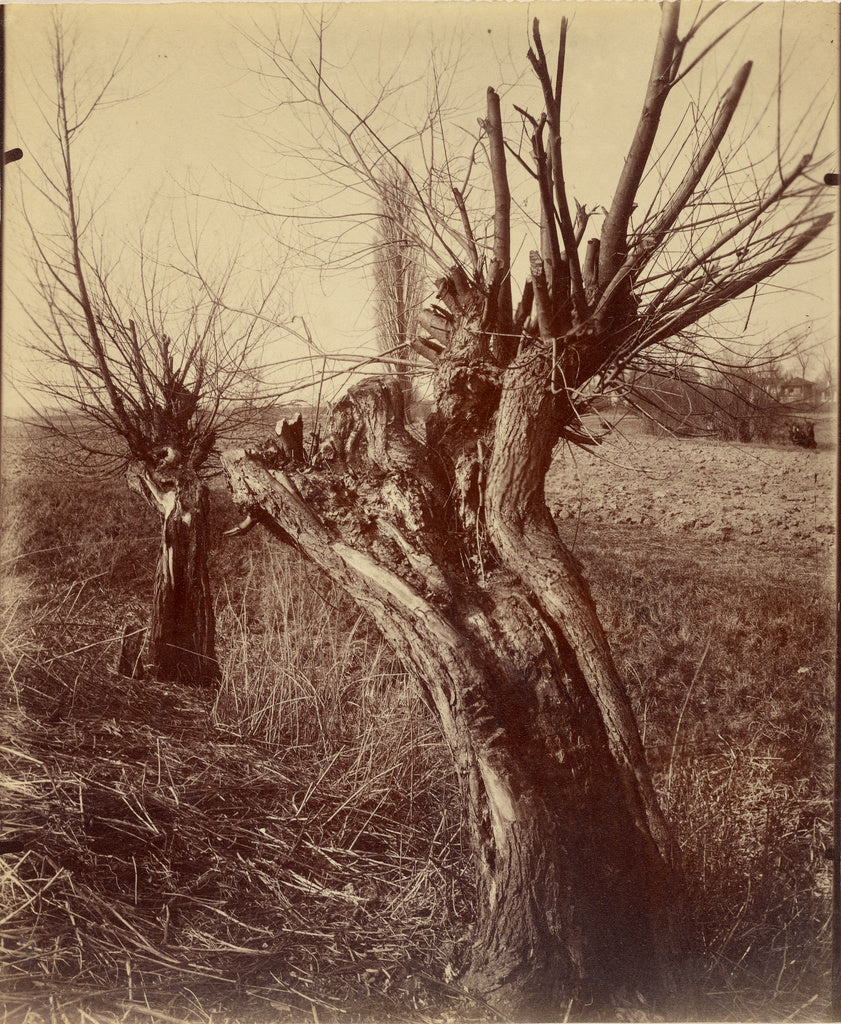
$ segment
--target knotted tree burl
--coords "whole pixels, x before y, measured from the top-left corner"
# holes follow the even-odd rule
[[[566,26],[561,31],[557,72],[551,76],[536,21],[528,57],[541,87],[543,110],[538,118],[522,112],[531,137],[534,185],[541,203],[540,248],[530,255],[530,277],[515,309],[511,289],[510,196],[499,94],[489,89],[483,129],[494,197],[492,249],[485,259],[476,242],[464,198],[456,189],[452,197],[462,222],[465,253],[438,282],[436,298],[413,345],[432,365],[433,406],[421,437],[407,429],[402,389],[393,377],[371,378],[351,388],[333,409],[324,441],[316,453],[305,453],[299,425],[284,424],[279,441],[223,454],[224,468],[238,506],[311,559],[367,611],[421,686],[453,755],[469,828],[479,888],[473,953],[461,982],[516,1017],[610,1014],[638,992],[655,1005],[670,1006],[687,989],[695,948],[676,846],[658,803],[632,711],[581,568],[562,541],[547,506],[543,487],[556,444],[580,439],[581,396],[630,360],[751,288],[794,258],[828,223],[811,209],[784,222],[773,245],[748,256],[756,220],[802,177],[807,158],[753,204],[743,204],[703,243],[672,264],[671,276],[640,299],[641,278],[676,230],[727,130],[751,70],[744,65],[722,98],[682,178],[641,226],[631,229],[631,214],[666,98],[680,77],[681,58],[694,31],[678,36],[678,5],[666,4],[641,119],[601,231],[578,260],[588,218],[581,206],[575,223],[568,210],[561,157],[560,112]]]

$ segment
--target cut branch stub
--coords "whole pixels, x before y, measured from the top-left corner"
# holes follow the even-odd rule
[[[587,211],[586,206],[582,204],[576,198],[575,202],[576,208],[576,215],[574,227],[576,248],[581,243],[588,223],[592,215],[592,211]]]
[[[593,304],[597,297],[599,280],[598,275],[598,270],[600,243],[599,239],[593,238],[588,241],[587,246],[583,271],[583,282],[585,290],[585,294],[588,304]]]
[[[396,383],[383,378],[378,378],[352,388],[336,405],[331,415],[329,439],[334,452],[344,463],[363,465],[367,472],[373,467],[384,474],[392,469],[389,442],[395,432],[403,430],[405,407],[402,389]]]
[[[441,301],[449,312],[454,315],[469,314],[473,309],[476,299],[476,288],[462,267],[456,264],[450,268],[448,274],[436,281],[436,298]]]
[[[327,447],[333,452],[340,464],[349,468],[360,478],[375,480],[389,474],[404,475],[410,471],[415,479],[421,483],[429,501],[438,506],[441,493],[446,493],[446,479],[430,459],[428,450],[405,429],[405,407],[403,391],[393,378],[381,377],[365,381],[349,389],[348,393],[337,403],[331,415]]]
[[[551,336],[552,312],[548,285],[544,268],[544,264],[539,252],[531,251],[529,255],[531,278],[533,289],[534,305],[540,337],[548,341]]]
[[[426,338],[416,337],[410,343],[412,350],[433,363],[437,363],[444,348],[431,338]]]
[[[435,309],[423,310],[419,317],[420,324],[427,333],[434,339],[446,345],[449,341],[452,324],[452,318],[446,312],[439,309]],[[441,350],[439,345],[438,350]]]
[[[300,413],[293,419],[281,419],[276,426],[276,431],[281,449],[291,460],[303,463],[305,457],[303,438],[303,419]]]
[[[506,165],[504,140],[499,95],[490,87],[487,92],[487,119],[485,126],[489,140],[490,164],[494,198],[494,237],[493,254],[498,266],[496,289],[494,304],[497,310],[497,332],[503,336],[510,334],[512,319],[512,299],[510,275],[510,228],[511,198]]]

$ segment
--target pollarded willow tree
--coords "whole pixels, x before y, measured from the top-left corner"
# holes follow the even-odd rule
[[[545,501],[544,481],[558,442],[583,442],[581,418],[591,398],[640,358],[667,349],[671,340],[797,259],[830,222],[819,206],[821,185],[809,179],[810,156],[788,158],[781,148],[766,179],[725,147],[727,131],[748,82],[751,64],[744,64],[712,106],[695,113],[681,152],[655,162],[652,155],[664,108],[688,72],[711,51],[697,36],[721,4],[680,33],[678,4],[665,3],[641,115],[600,231],[586,238],[593,216],[580,204],[573,216],[565,184],[561,124],[567,22],[562,21],[557,56],[551,64],[536,20],[527,56],[536,81],[540,111],[519,111],[531,149],[527,157],[505,138],[500,94],[489,88],[481,132],[458,185],[449,165],[428,180],[449,183],[451,205],[410,176],[425,224],[427,253],[447,267],[413,346],[430,364],[434,401],[422,441],[406,430],[402,390],[388,375],[357,383],[334,407],[325,441],[311,457],[294,441],[223,453],[223,462],[236,502],[321,567],[369,613],[421,685],[453,754],[472,842],[479,893],[472,957],[462,982],[514,1016],[612,1014],[629,993],[666,1005],[684,989],[695,951],[678,852],[655,793],[635,720],[582,570],[562,541]],[[380,161],[400,159],[368,113],[355,115],[322,61],[296,61],[279,40],[263,48],[278,78],[322,115],[318,136],[326,163],[373,185]],[[524,288],[514,297],[512,285],[512,167],[527,167],[540,211]],[[490,213],[484,222],[468,177],[485,158],[490,185]],[[659,183],[648,200],[642,184],[645,173]],[[749,169],[737,188],[738,167]]]
[[[273,285],[267,285],[253,313],[236,312],[224,294],[234,272],[233,260],[211,279],[201,273],[197,239],[180,269],[139,247],[137,260],[106,256],[115,243],[98,232],[92,202],[84,187],[91,169],[84,157],[84,131],[111,102],[120,62],[96,83],[81,72],[82,44],[57,15],[51,40],[54,94],[42,111],[56,144],[47,156],[32,147],[30,181],[53,215],[25,210],[32,240],[34,281],[42,302],[28,310],[33,339],[29,348],[40,356],[36,383],[53,410],[39,416],[41,424],[60,439],[60,458],[77,471],[87,466],[91,473],[126,472],[128,482],[160,516],[161,538],[144,650],[127,668],[137,672],[142,665],[160,679],[210,686],[216,677],[214,610],[207,563],[209,539],[208,461],[219,440],[240,436],[252,417],[263,334],[272,324],[269,308]]]

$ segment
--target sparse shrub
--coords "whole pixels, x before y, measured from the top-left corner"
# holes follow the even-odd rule
[[[632,405],[638,410],[644,431],[654,436],[674,435],[679,436],[696,436],[709,432],[704,417],[704,403],[695,374],[676,368],[672,374],[651,371],[641,374],[635,379],[632,390]]]
[[[789,423],[789,436],[792,443],[797,446],[812,449],[816,447],[814,428],[814,423],[807,421],[801,421],[797,420]]]
[[[711,380],[702,386],[703,410],[702,415],[711,434],[721,439],[745,442],[757,441],[768,442],[779,433],[784,414],[783,406],[771,393],[759,374],[747,367],[717,372]]]
[[[786,409],[771,392],[759,373],[746,367],[719,371],[703,381],[696,374],[677,371],[672,375],[646,373],[635,382],[632,399],[640,411],[645,430],[654,435],[707,436],[729,441],[750,442],[766,442],[783,439],[786,428]]]

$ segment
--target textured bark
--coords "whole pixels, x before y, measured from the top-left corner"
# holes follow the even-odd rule
[[[488,343],[479,328],[479,302],[455,325],[448,347],[436,364],[436,403],[423,444],[405,429],[401,388],[383,377],[358,384],[335,407],[325,444],[314,459],[292,458],[276,443],[223,454],[223,463],[237,504],[317,563],[369,613],[423,688],[453,755],[472,841],[479,893],[474,949],[463,983],[513,1016],[551,1017],[571,1004],[581,1016],[611,1012],[638,992],[656,1002],[673,998],[683,985],[688,946],[676,853],[653,791],[636,727],[580,567],[563,546],[543,500],[543,480],[569,409],[547,387],[551,366],[545,347],[534,339],[504,371],[481,360]]]
[[[217,681],[218,667],[215,657],[215,619],[207,565],[208,541],[208,490],[194,470],[186,466],[165,467],[136,468],[129,478],[130,484],[144,496],[160,515],[162,527],[161,548],[155,575],[152,605],[146,643],[145,670],[157,678],[200,686],[212,686]]]
[[[739,248],[736,237],[766,215],[803,174],[807,160],[777,188],[725,215],[700,256],[693,240],[705,185],[748,76],[745,64],[708,125],[700,127],[687,170],[670,196],[666,189],[636,228],[631,223],[668,96],[681,79],[684,51],[705,17],[680,34],[678,4],[663,3],[657,44],[641,113],[599,237],[588,240],[582,264],[579,252],[589,215],[580,204],[573,224],[564,182],[561,128],[566,32],[562,25],[554,81],[535,20],[528,57],[541,86],[544,110],[538,116],[519,110],[532,145],[540,213],[540,249],[529,254],[530,277],[512,313],[510,191],[505,145],[500,95],[491,88],[483,127],[493,196],[491,237],[480,255],[464,192],[453,189],[467,256],[438,281],[434,306],[422,314],[412,347],[431,362],[435,403],[421,440],[406,430],[400,387],[384,378],[359,383],[336,405],[322,447],[309,457],[275,442],[222,456],[234,497],[246,513],[317,563],[367,611],[421,684],[453,754],[472,842],[479,896],[473,953],[463,981],[513,1017],[604,1019],[639,1011],[638,994],[678,1017],[692,1014],[691,1004],[674,1001],[687,986],[694,945],[677,852],[653,788],[634,718],[582,571],[562,542],[544,499],[544,479],[557,442],[588,443],[580,418],[598,394],[642,353],[723,306],[794,259],[828,225],[827,217],[804,213]],[[644,275],[672,267],[653,301]],[[426,209],[430,224],[443,223],[444,210]]]

